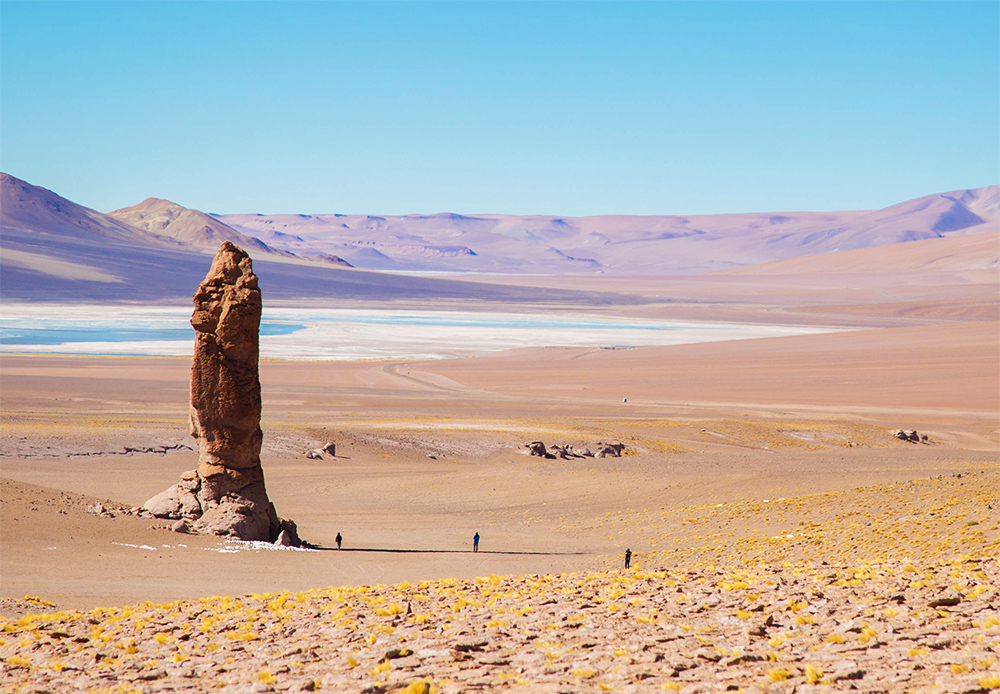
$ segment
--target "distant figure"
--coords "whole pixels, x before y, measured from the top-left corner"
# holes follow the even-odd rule
[[[480,539],[480,535],[477,531],[473,539],[474,544],[474,548],[473,550],[474,552],[478,552],[479,543]]]
[[[624,398],[623,399],[623,403],[627,403],[627,397],[626,397]]]
[[[632,554],[630,549],[626,549],[625,556],[625,567],[626,569],[630,568],[630,566],[631,558]]]
[[[342,536],[340,532],[337,533],[335,540],[339,551],[341,549],[342,541],[343,540]]]

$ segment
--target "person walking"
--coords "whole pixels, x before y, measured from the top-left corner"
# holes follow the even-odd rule
[[[630,568],[631,557],[632,555],[631,550],[627,547],[625,554],[625,567],[626,569]]]
[[[341,549],[342,541],[343,540],[342,536],[340,532],[338,532],[335,539],[338,549],[339,550]]]
[[[479,543],[480,539],[480,536],[478,532],[476,532],[473,539],[473,550],[474,552],[478,552]]]

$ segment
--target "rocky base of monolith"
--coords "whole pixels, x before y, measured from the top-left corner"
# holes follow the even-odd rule
[[[242,489],[226,492],[217,498],[214,491],[220,481],[203,478],[196,469],[182,473],[180,481],[147,501],[143,507],[158,518],[185,521],[177,527],[179,531],[228,537],[244,540],[256,540],[296,546],[301,545],[295,522],[278,518],[273,505],[266,497],[263,482],[253,483]]]

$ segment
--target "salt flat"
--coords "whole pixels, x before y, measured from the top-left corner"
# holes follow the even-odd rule
[[[498,311],[480,312],[445,310],[340,309],[310,308],[266,308],[262,319],[261,354],[263,359],[327,360],[436,359],[528,347],[556,346],[601,348],[685,344],[831,332],[839,329],[826,327],[678,321],[569,310],[508,312]],[[98,305],[87,306],[16,304],[6,306],[0,321],[0,352],[148,356],[192,356],[193,332],[188,325],[191,310],[185,307]]]

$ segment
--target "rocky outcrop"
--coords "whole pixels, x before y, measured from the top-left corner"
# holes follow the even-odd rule
[[[621,457],[626,445],[619,442],[611,444],[600,442],[596,443],[596,452],[587,447],[578,448],[571,445],[563,445],[553,444],[547,447],[542,441],[532,441],[524,444],[526,455],[541,457],[549,459],[559,459]]]
[[[260,457],[262,434],[260,427],[261,393],[258,371],[258,338],[262,304],[258,282],[249,255],[228,241],[221,246],[207,275],[194,296],[195,308],[190,322],[197,333],[192,367],[189,418],[191,435],[199,442],[199,467],[182,475],[179,483],[148,500],[144,507],[158,517],[187,520],[190,532],[234,537],[243,540],[274,541],[285,530],[298,544],[294,523],[279,520],[266,492]]]
[[[929,442],[929,437],[925,434],[920,434],[915,430],[898,430],[894,433],[894,437],[900,440],[916,443],[925,442]]]
[[[529,455],[543,457],[551,457],[547,452],[544,442],[538,441],[533,441],[525,444],[525,447]]]
[[[617,443],[603,443],[599,442],[597,445],[597,450],[594,456],[600,458],[609,457],[620,457],[625,449],[625,445],[619,442]]]
[[[324,455],[328,455],[335,458],[336,456],[336,445],[332,442],[326,442],[323,446],[306,451],[305,456],[307,459],[320,460],[324,460]]]

